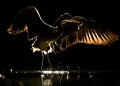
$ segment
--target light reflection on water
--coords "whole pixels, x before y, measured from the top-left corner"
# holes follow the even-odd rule
[[[41,71],[34,71],[36,73],[32,73],[33,71],[15,71],[13,72],[12,70],[11,75],[12,76],[7,77],[6,75],[6,77],[3,75],[2,74],[0,75],[1,77],[4,76],[4,78],[1,78],[0,82],[0,86],[83,86],[87,85],[96,86],[104,86],[102,85],[111,86],[120,86],[119,82],[118,81],[120,80],[108,79],[99,79],[94,77],[94,76],[95,75],[90,72],[88,72],[84,74],[79,73],[79,71],[76,75],[73,70],[73,73],[72,74],[68,71],[42,71],[42,75],[40,72]]]

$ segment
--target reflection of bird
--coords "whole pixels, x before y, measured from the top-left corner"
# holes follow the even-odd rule
[[[43,21],[38,11],[35,7],[31,6],[30,6],[26,8],[21,10],[16,16],[8,30],[7,30],[10,34],[15,35],[25,32],[28,34],[27,37],[29,41],[34,40],[33,45],[32,43],[33,52],[37,50],[39,51],[39,50],[51,52],[54,52],[56,46],[61,50],[63,50],[70,46],[75,45],[73,44],[81,43],[97,45],[110,45],[118,40],[118,35],[103,27],[100,24],[93,20],[85,18],[86,17],[78,16],[74,16],[74,17],[70,14],[69,13],[65,13],[59,17],[58,18],[55,22],[55,26],[57,26],[58,27],[54,27],[50,25]],[[50,47],[51,49],[48,49],[48,45]]]
[[[57,44],[58,44],[61,50],[64,50],[70,46],[74,45],[75,44],[82,43],[86,44],[99,45],[110,45],[114,43],[118,40],[118,35],[108,29],[104,27],[100,24],[98,23],[94,20],[85,18],[86,17],[80,16],[76,16],[72,17],[69,13],[64,13],[66,14],[61,15],[55,22],[58,27],[58,31],[60,29],[62,30],[61,35],[57,40]]]

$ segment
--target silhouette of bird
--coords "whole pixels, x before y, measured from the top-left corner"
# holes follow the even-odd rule
[[[103,27],[102,25],[98,23],[94,20],[86,18],[82,16],[73,16],[69,13],[65,13],[61,15],[56,20],[54,23],[54,26],[51,25],[47,23],[41,18],[40,14],[37,9],[33,6],[28,6],[28,7],[23,9],[17,14],[7,30],[9,34],[16,35],[25,32],[27,33],[27,37],[28,41],[30,41],[34,40],[31,46],[32,46],[33,52],[37,51],[54,52],[55,52],[57,48],[58,50],[62,51],[71,46],[75,44],[82,43],[86,44],[99,45],[110,45],[117,41],[119,36],[108,29]],[[48,48],[49,45],[49,50]]]

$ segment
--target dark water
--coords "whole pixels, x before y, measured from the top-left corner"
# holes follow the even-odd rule
[[[74,80],[76,79],[62,80],[61,81],[58,79],[51,79],[53,80],[49,79],[45,79],[42,81],[43,80],[39,77],[36,77],[32,78],[23,78],[11,79],[7,79],[0,81],[0,83],[1,81],[0,86],[87,86],[85,85],[90,86],[119,86],[120,85],[119,81],[116,81],[112,80],[114,81],[110,80]]]
[[[108,76],[105,76],[105,71],[104,73],[90,72],[91,71],[84,72],[86,71],[82,72],[79,71],[75,72],[76,71],[69,72],[71,71],[67,72],[63,71],[58,73],[58,71],[54,72],[51,73],[50,70],[47,74],[47,72],[42,73],[42,75],[39,71],[35,71],[31,70],[33,71],[16,71],[4,74],[1,74],[0,77],[1,81],[0,79],[0,86],[120,86],[120,80],[119,76],[116,71],[116,76],[115,73],[111,72]],[[108,74],[107,72],[106,74]]]

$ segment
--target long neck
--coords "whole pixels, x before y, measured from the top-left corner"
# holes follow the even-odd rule
[[[37,13],[39,17],[39,18],[43,24],[49,27],[55,29],[53,28],[57,28],[45,22],[42,18],[38,10],[34,7],[34,8]]]

